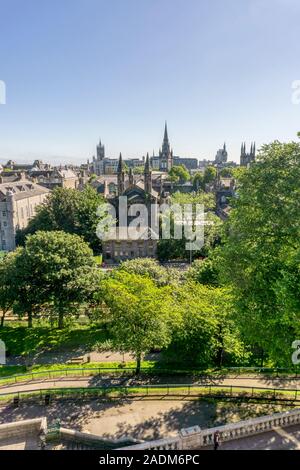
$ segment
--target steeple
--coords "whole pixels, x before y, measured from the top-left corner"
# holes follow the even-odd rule
[[[129,184],[132,185],[133,185],[133,172],[131,166],[129,169],[129,176],[128,174],[129,180]]]
[[[170,147],[168,135],[167,125],[167,121],[165,121],[164,138],[163,137],[162,153],[167,155],[168,154],[170,153]]]
[[[160,159],[159,164],[159,169],[162,171],[168,171],[171,169],[173,162],[173,156],[170,147],[169,139],[168,137],[167,122],[165,122],[164,136],[163,141],[162,148],[159,154]]]
[[[118,194],[119,196],[124,192],[125,188],[125,173],[124,164],[122,158],[122,154],[120,153],[117,171],[118,187]]]
[[[147,172],[147,175],[150,171],[150,161],[148,151],[147,153],[145,164],[144,171],[145,175]]]
[[[149,154],[147,153],[145,165],[144,170],[144,186],[145,192],[150,193],[152,189],[152,178],[150,164]]]
[[[120,152],[118,166],[117,170],[118,174],[124,171],[124,164],[122,159],[122,155]]]

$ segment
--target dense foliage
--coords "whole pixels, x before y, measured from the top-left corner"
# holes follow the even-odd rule
[[[103,197],[98,194],[95,189],[87,185],[83,191],[79,191],[74,189],[61,188],[57,188],[52,191],[45,202],[37,207],[37,213],[29,223],[28,227],[17,234],[17,243],[24,245],[26,236],[34,233],[38,231],[63,231],[67,233],[76,234],[82,237],[91,247],[96,252],[101,251],[101,243],[96,234],[96,228],[98,223],[97,214],[97,209],[104,201]]]

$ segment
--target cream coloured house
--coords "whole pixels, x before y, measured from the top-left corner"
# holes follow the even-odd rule
[[[25,179],[20,179],[19,181],[4,183],[0,183],[0,251],[11,251],[15,249],[15,235],[17,230],[24,228],[28,225],[30,219],[34,216],[37,206],[42,203],[50,192],[50,190]]]

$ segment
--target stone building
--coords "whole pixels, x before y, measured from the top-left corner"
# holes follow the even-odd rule
[[[25,179],[21,179],[21,180],[9,183],[4,183],[0,184],[0,251],[11,251],[15,249],[15,235],[17,230],[25,228],[28,224],[29,220],[33,217],[36,211],[36,207],[43,202],[49,193],[49,189],[43,187]]]
[[[243,143],[241,146],[240,165],[248,167],[251,163],[255,162],[256,150],[255,142],[251,144],[250,152],[248,153],[247,154],[246,147],[246,143]]]
[[[79,178],[77,174],[71,169],[67,167],[59,167],[51,170],[45,170],[33,169],[29,172],[29,176],[32,180],[34,182],[51,190],[57,187],[67,188],[72,189],[78,189],[79,185]]]
[[[168,134],[167,123],[165,123],[163,142],[158,155],[153,154],[150,158],[150,165],[153,170],[164,172],[169,172],[173,165],[185,165],[188,170],[196,169],[198,166],[198,160],[195,158],[183,158],[178,156],[174,156],[170,144]],[[91,163],[88,159],[87,168],[90,173],[94,173],[98,176],[109,175],[117,175],[118,169],[118,160],[116,159],[106,157],[105,152],[105,148],[100,139],[96,149],[96,156],[93,156]],[[123,161],[128,168],[144,167],[145,163],[145,157],[140,158],[128,158]]]
[[[214,163],[218,165],[221,165],[227,162],[228,154],[226,149],[226,145],[225,142],[223,148],[218,150],[215,158],[215,162]]]
[[[104,261],[109,262],[116,262],[139,257],[156,257],[157,247],[157,237],[154,232],[150,229],[151,221],[151,205],[155,206],[159,203],[160,195],[152,187],[152,173],[150,163],[149,155],[147,154],[144,170],[144,179],[137,181],[134,177],[130,168],[129,174],[125,176],[125,168],[121,153],[120,155],[118,165],[117,186],[115,195],[108,194],[109,202],[115,207],[117,224],[116,231],[116,237],[102,242],[103,256]],[[130,215],[130,207],[134,204],[141,204],[147,207],[148,211],[148,219],[145,224],[137,228],[137,232],[141,234],[133,239],[128,234],[127,226],[135,219],[136,215]],[[127,200],[126,217],[124,222],[120,215],[119,196],[126,196]]]

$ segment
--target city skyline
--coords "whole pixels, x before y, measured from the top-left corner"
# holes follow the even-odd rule
[[[0,105],[0,162],[5,163],[9,159],[27,162],[38,158],[54,164],[65,163],[79,164],[94,155],[99,136],[105,144],[108,156],[117,158],[120,151],[128,158],[136,158],[158,150],[161,144],[161,130],[164,120],[168,120],[170,140],[176,155],[201,159],[214,159],[217,150],[226,142],[230,159],[238,163],[241,142],[250,143],[255,140],[258,148],[263,144],[278,139],[282,141],[295,140],[299,127],[300,107],[292,103],[292,84],[300,78],[300,71],[295,58],[299,56],[298,19],[300,4],[295,0],[249,0],[238,2],[234,0],[205,2],[189,0],[188,5],[182,0],[169,0],[146,2],[115,0],[113,5],[103,0],[53,2],[43,5],[36,0],[4,2],[0,0],[1,16],[0,47],[0,78],[6,85],[6,105]]]

